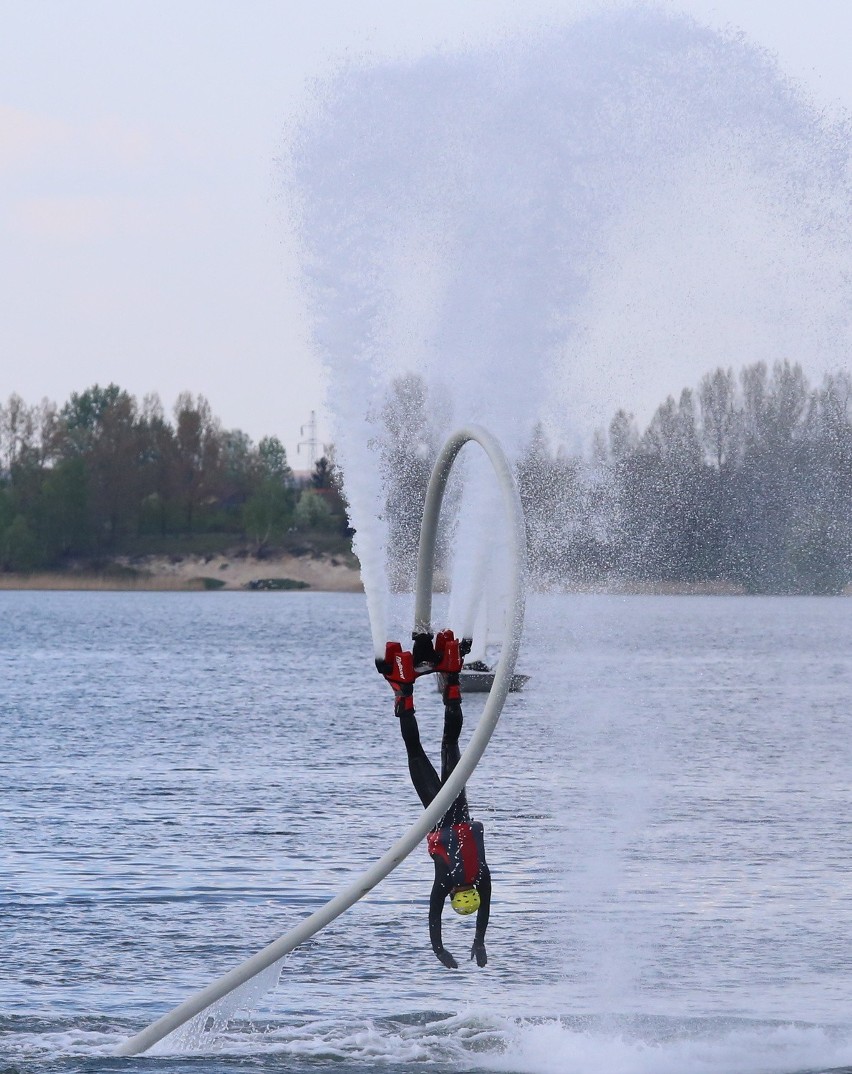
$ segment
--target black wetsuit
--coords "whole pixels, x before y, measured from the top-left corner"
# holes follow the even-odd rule
[[[442,765],[440,778],[421,745],[417,722],[413,711],[400,712],[400,727],[407,751],[409,770],[414,787],[424,807],[431,803],[456,766],[460,758],[459,741],[463,719],[461,704],[457,700],[446,702],[441,752]],[[450,869],[442,860],[434,856],[435,876],[430,898],[429,919],[430,940],[433,950],[440,959],[443,950],[441,920],[444,903],[454,886]],[[491,895],[491,878],[489,868],[483,857],[478,878],[474,884],[480,896],[480,905],[477,913],[475,943],[483,944],[489,919]],[[470,824],[471,821],[464,787],[436,826],[436,830],[458,824]]]

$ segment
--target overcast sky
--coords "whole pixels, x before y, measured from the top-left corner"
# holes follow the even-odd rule
[[[557,23],[592,5],[563,0],[395,0],[303,0],[0,0],[0,399],[16,391],[31,403],[46,396],[60,402],[93,383],[115,382],[139,397],[155,390],[169,409],[182,389],[205,394],[226,427],[240,427],[256,439],[269,432],[280,435],[296,468],[304,464],[306,448],[296,454],[301,428],[317,410],[320,440],[328,437],[322,372],[312,357],[296,290],[276,164],[286,123],[305,105],[312,79],[329,71],[342,55],[415,56],[441,46],[482,42],[545,20]],[[852,109],[852,4],[847,0],[685,0],[657,6],[693,14],[712,25],[735,25],[768,49],[825,107]]]

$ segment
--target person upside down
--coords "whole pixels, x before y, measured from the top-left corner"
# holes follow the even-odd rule
[[[395,696],[394,710],[406,749],[412,783],[424,807],[429,806],[460,760],[459,739],[463,723],[459,676],[462,666],[462,648],[451,630],[438,633],[433,642],[431,634],[414,634],[413,652],[403,651],[398,642],[388,642],[384,660],[376,659],[376,666],[393,688]],[[448,810],[427,836],[427,849],[434,862],[435,874],[429,904],[429,931],[432,950],[445,967],[456,969],[459,963],[443,945],[441,917],[446,899],[450,897],[452,908],[461,915],[477,914],[475,934],[470,957],[482,968],[487,962],[485,935],[489,920],[491,896],[491,875],[485,858],[483,824],[471,819],[465,791],[463,787]],[[415,678],[431,672],[444,673],[444,724],[441,748],[441,772],[439,776],[421,744],[413,697]],[[469,649],[469,641],[460,643]]]

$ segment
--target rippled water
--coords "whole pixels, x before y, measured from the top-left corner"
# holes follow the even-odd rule
[[[0,1072],[164,1072],[432,1070],[652,1074],[819,1071],[852,1065],[852,888],[849,847],[852,672],[852,601],[839,599],[540,597],[532,600],[520,668],[533,676],[524,694],[513,696],[469,791],[473,812],[484,820],[495,887],[488,967],[481,972],[465,958],[473,934],[470,922],[445,920],[445,940],[463,965],[455,974],[441,967],[428,949],[426,914],[431,868],[425,853],[414,855],[364,901],[286,961],[280,983],[251,1013],[192,1044],[170,1041],[160,1057],[110,1058],[118,1043],[288,929],[347,883],[408,827],[417,809],[386,687],[376,675],[363,597],[325,594],[208,594],[8,593],[0,594],[0,834]],[[438,749],[440,698],[420,684],[423,740]],[[470,697],[465,710],[472,725],[482,700]]]

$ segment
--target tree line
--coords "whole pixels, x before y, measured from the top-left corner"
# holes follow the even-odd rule
[[[846,371],[827,376],[819,387],[812,387],[799,364],[783,361],[769,367],[763,362],[708,372],[696,387],[667,398],[656,410],[646,428],[640,429],[633,415],[622,408],[582,453],[552,446],[542,425],[537,426],[517,463],[517,478],[525,513],[531,566],[540,584],[597,586],[625,582],[684,586],[705,582],[753,593],[839,593],[852,581],[852,379]],[[412,583],[422,507],[430,470],[447,431],[445,406],[431,397],[423,378],[411,373],[392,382],[374,419],[382,428],[380,464],[384,471],[391,550],[401,588]]]
[[[667,397],[642,431],[630,413],[620,409],[584,454],[552,447],[542,426],[536,427],[516,467],[526,517],[531,564],[541,583],[601,585],[617,580],[651,583],[721,583],[753,593],[840,593],[852,580],[852,376],[839,371],[812,388],[800,365],[787,361],[710,371],[695,388]],[[344,548],[349,533],[334,462],[322,457],[307,483],[295,481],[281,441],[271,435],[254,444],[244,432],[224,429],[202,395],[180,394],[168,419],[156,395],[140,402],[114,384],[73,394],[61,408],[47,401],[29,407],[16,394],[0,407],[0,569],[21,571],[62,566],[69,558],[181,547],[188,549],[245,540],[261,552],[272,545],[324,536]],[[422,377],[410,373],[392,382],[376,412],[395,587],[404,588],[413,576],[422,505],[431,468],[447,430],[445,408],[434,402]]]
[[[846,371],[827,376],[819,388],[812,387],[799,364],[783,360],[769,368],[763,361],[735,370],[719,368],[703,377],[696,391],[684,388],[677,400],[669,395],[641,432],[631,414],[620,409],[585,458],[551,450],[542,428],[537,429],[519,467],[520,488],[527,515],[531,555],[541,577],[552,582],[594,582],[613,577],[650,582],[720,582],[754,593],[840,593],[852,580],[852,379]]]
[[[256,444],[241,430],[225,430],[202,395],[180,394],[168,419],[157,395],[146,396],[141,403],[115,384],[74,393],[62,407],[48,401],[30,406],[17,394],[0,406],[0,570],[17,571],[59,567],[73,557],[94,557],[125,551],[159,550],[180,538],[187,548],[245,539],[259,551],[288,535],[346,534],[345,512],[328,458],[320,459],[307,483],[296,482],[282,444],[276,436],[265,436]]]

